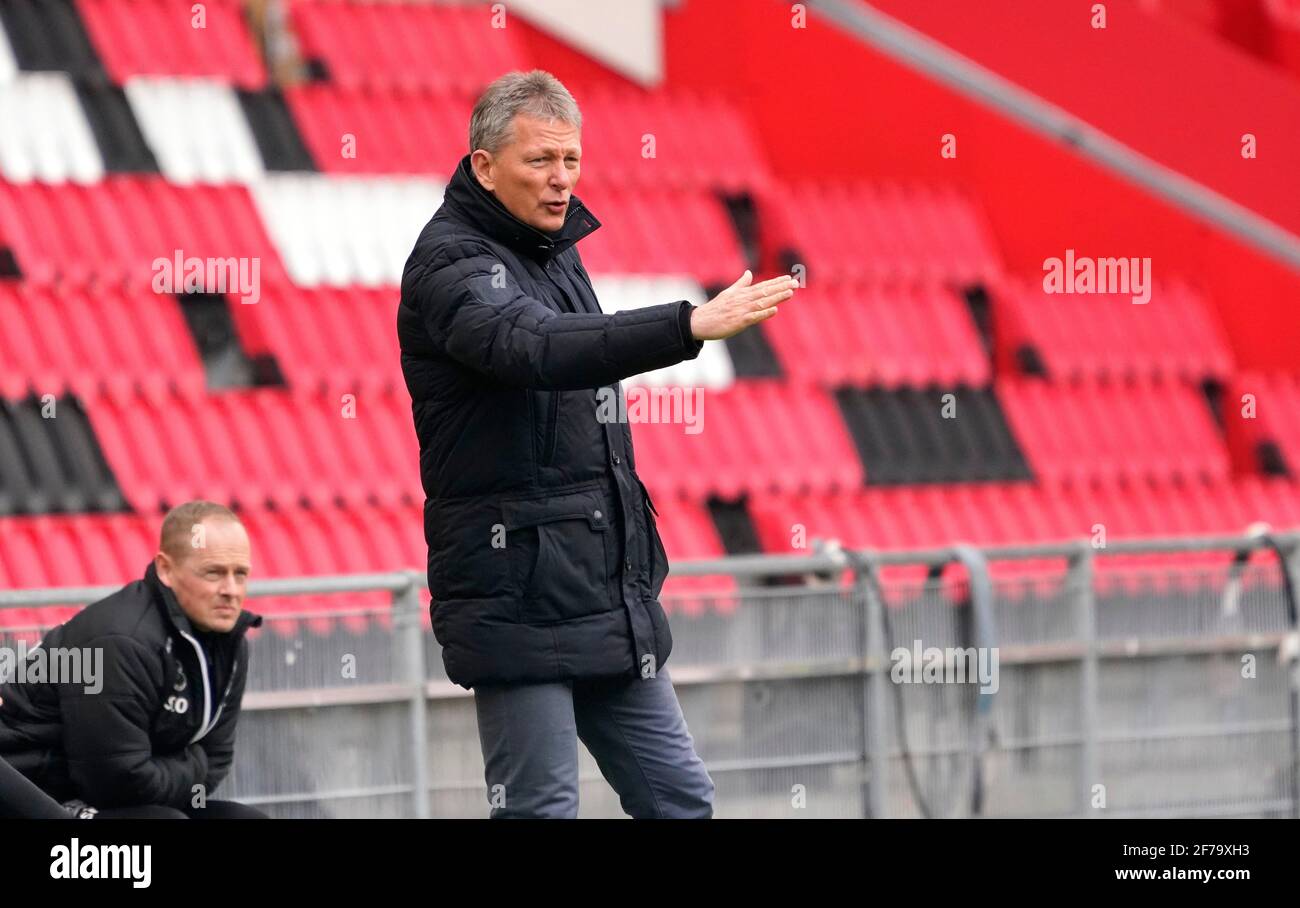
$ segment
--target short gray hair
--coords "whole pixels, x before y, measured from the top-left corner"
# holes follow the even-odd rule
[[[194,528],[207,520],[227,520],[242,525],[240,518],[226,506],[211,501],[197,500],[183,503],[171,509],[164,518],[160,534],[160,549],[178,564],[194,551]]]
[[[471,116],[469,133],[470,153],[481,148],[494,153],[511,140],[514,118],[520,113],[543,119],[558,120],[569,123],[580,130],[582,125],[581,113],[575,100],[565,86],[551,74],[541,69],[528,72],[512,72],[498,78],[490,84],[476,102]]]

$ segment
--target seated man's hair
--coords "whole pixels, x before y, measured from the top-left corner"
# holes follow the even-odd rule
[[[160,549],[174,561],[179,562],[195,550],[195,528],[204,521],[211,518],[222,519],[242,523],[236,514],[227,507],[218,503],[204,500],[197,500],[184,503],[171,509],[164,518],[160,535]]]

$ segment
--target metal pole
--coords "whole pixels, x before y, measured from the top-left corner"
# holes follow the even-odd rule
[[[402,679],[409,687],[409,744],[411,751],[412,791],[414,814],[417,819],[427,819],[430,813],[428,799],[428,751],[427,747],[424,648],[419,591],[420,579],[416,572],[410,572],[408,585],[393,592],[394,627],[399,650],[399,664],[402,670]]]
[[[864,816],[872,818],[887,818],[887,751],[884,719],[886,706],[885,687],[888,661],[883,626],[883,602],[877,594],[872,556],[866,552],[850,553],[854,569],[855,587],[862,597],[863,613],[863,640],[864,706],[863,726],[865,739],[863,748],[867,772],[865,793]]]
[[[1093,550],[1090,543],[1083,542],[1068,562],[1067,583],[1073,591],[1078,634],[1082,649],[1080,660],[1080,735],[1081,747],[1077,794],[1079,815],[1083,817],[1097,816],[1091,809],[1092,786],[1099,783],[1097,714],[1098,692],[1098,654],[1096,634],[1096,605],[1093,587]]]
[[[1291,817],[1300,819],[1300,604],[1295,599],[1300,590],[1300,545],[1291,540],[1277,543],[1284,594],[1288,613],[1289,639],[1279,646],[1279,655],[1285,656],[1284,667],[1288,681],[1288,710],[1290,722],[1291,790]]]
[[[853,566],[853,589],[852,594],[859,635],[858,641],[860,662],[857,679],[861,697],[860,732],[861,776],[859,782],[861,805],[861,816],[865,819],[873,816],[873,800],[870,787],[875,768],[870,755],[872,736],[869,730],[872,710],[870,706],[871,685],[869,679],[870,655],[872,651],[872,639],[866,589],[865,568],[862,563],[864,556],[858,553],[849,553]]]

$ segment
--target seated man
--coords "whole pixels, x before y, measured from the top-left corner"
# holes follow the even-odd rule
[[[96,809],[99,817],[265,817],[260,811],[237,803],[207,800],[229,771],[248,666],[247,628],[260,625],[262,618],[241,609],[250,567],[250,542],[240,521],[227,507],[197,500],[176,507],[163,520],[160,549],[143,576],[46,634],[40,646],[51,654],[77,649],[87,654],[86,663],[102,666],[101,677],[74,684],[66,678],[18,677],[0,687],[0,756],[54,799]]]

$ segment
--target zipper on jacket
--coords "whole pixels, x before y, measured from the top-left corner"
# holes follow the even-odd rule
[[[211,693],[209,676],[205,654],[199,642],[191,635],[182,630],[181,634],[193,647],[197,655],[201,673],[204,697],[203,720],[198,732],[191,738],[190,743],[194,743],[202,739],[208,732],[214,723],[211,719]]]
[[[554,460],[557,437],[558,405],[560,392],[551,390],[547,418],[545,426],[543,454],[543,465],[550,465]]]
[[[238,658],[236,657],[232,664],[232,670],[230,679],[227,684],[216,713],[213,717],[207,730],[204,734],[210,732],[218,723],[223,712],[225,703],[233,687],[236,673],[238,669]]]

